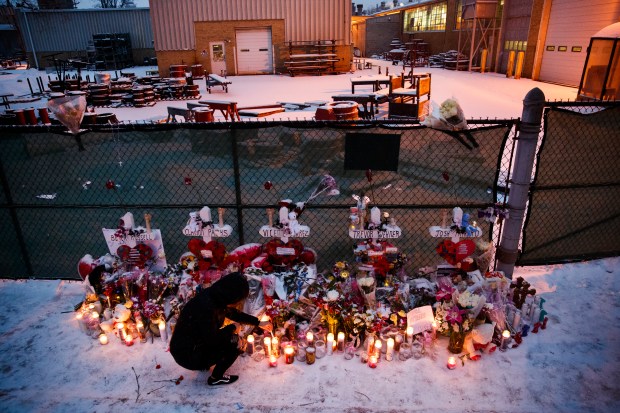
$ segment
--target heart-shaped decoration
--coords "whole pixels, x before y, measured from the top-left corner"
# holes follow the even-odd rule
[[[139,244],[134,247],[130,247],[127,245],[123,245],[119,246],[117,250],[117,254],[122,261],[132,266],[136,266],[139,268],[144,268],[148,260],[153,257],[153,250],[148,245],[144,244]]]
[[[474,253],[476,248],[475,243],[471,240],[462,240],[455,244],[456,250],[456,262],[459,263],[469,256]]]
[[[443,240],[436,248],[437,253],[451,265],[455,265],[462,261],[470,255],[474,253],[475,249],[475,243],[470,240],[463,240],[455,243],[450,240]]]
[[[198,259],[198,264],[201,270],[207,270],[212,264],[219,266],[223,263],[226,255],[226,247],[220,242],[213,240],[207,243],[204,240],[195,238],[188,242],[188,248],[193,255]]]

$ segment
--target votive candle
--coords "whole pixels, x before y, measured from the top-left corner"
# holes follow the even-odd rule
[[[127,346],[131,346],[135,343],[133,343],[133,338],[131,334],[126,334],[125,339],[125,343]]]
[[[314,364],[314,363],[316,359],[316,349],[313,347],[307,347],[306,350],[306,363],[309,365]]]
[[[254,352],[254,342],[255,340],[253,335],[251,333],[249,336],[248,334],[247,341],[246,350],[247,354],[251,356]]]
[[[344,332],[339,332],[337,336],[337,348],[338,352],[344,352],[345,339],[345,335]]]
[[[402,335],[399,334],[395,336],[394,341],[394,350],[395,352],[399,352],[400,351],[400,347],[402,343],[403,339]]]
[[[334,344],[334,334],[332,333],[328,333],[327,336],[327,353],[328,355],[332,355],[333,354]]]
[[[434,339],[435,341],[437,332],[438,326],[437,321],[433,321],[432,324],[432,335],[431,337],[433,341]]]
[[[126,339],[125,338],[125,330],[124,323],[117,323],[118,324],[116,326],[118,331],[119,337],[122,340]]]
[[[374,355],[376,355],[378,361],[381,354],[382,342],[380,339],[376,339],[374,343]]]
[[[310,331],[308,331],[306,335],[306,342],[308,347],[310,347],[314,345],[314,336],[312,332]]]
[[[160,336],[163,342],[167,342],[167,337],[166,324],[163,320],[159,322],[159,328]]]
[[[271,347],[271,337],[265,337],[264,340],[264,346],[265,356],[269,357],[270,356],[272,352]]]
[[[395,342],[393,338],[389,337],[387,341],[386,358],[387,361],[392,361],[393,357],[394,350],[394,346]]]
[[[105,345],[108,344],[108,338],[106,334],[101,334],[99,337],[99,341],[101,345]]]
[[[413,342],[413,327],[409,326],[406,330],[406,337],[407,343],[412,344]]]
[[[269,356],[269,366],[272,367],[276,367],[277,365],[277,357],[273,354]]]
[[[447,364],[447,368],[451,370],[456,368],[456,359],[454,356],[450,356],[448,359]]]
[[[285,360],[286,364],[292,364],[294,361],[295,350],[294,350],[293,346],[289,345],[287,345],[284,350]]]
[[[275,356],[277,359],[280,355],[280,353],[279,340],[277,336],[274,336],[271,340],[271,354]]]
[[[368,359],[368,364],[370,368],[376,368],[377,366],[377,360],[378,362],[377,356],[373,355],[370,355]]]
[[[76,315],[76,319],[78,323],[79,327],[82,332],[87,333],[87,328],[85,320],[82,312],[78,312]]]
[[[144,342],[146,342],[146,336],[143,322],[142,321],[138,321],[136,324],[136,328],[141,341]]]
[[[507,350],[510,337],[510,332],[509,330],[505,330],[502,332],[502,336],[500,345],[500,349],[501,351],[505,351]]]

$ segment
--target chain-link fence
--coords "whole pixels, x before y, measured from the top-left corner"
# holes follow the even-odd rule
[[[524,227],[521,253],[516,265],[533,265],[589,259],[620,255],[620,102],[596,102],[592,103],[576,102],[547,103],[543,118],[544,127],[540,135],[534,180],[531,187],[526,221]]]
[[[160,125],[135,124],[91,130],[76,137],[63,132],[61,128],[4,128],[0,141],[1,165],[0,222],[4,235],[0,241],[0,278],[77,278],[76,263],[87,252],[96,257],[108,252],[101,228],[116,228],[120,217],[128,211],[134,214],[137,224],[142,224],[144,212],[152,214],[152,228],[160,229],[168,263],[176,262],[187,249],[188,238],[182,232],[190,213],[204,206],[225,208],[225,222],[233,227],[233,236],[220,239],[229,251],[245,243],[266,241],[258,232],[268,221],[266,209],[276,207],[279,200],[305,201],[317,186],[325,173],[334,176],[341,193],[336,197],[319,196],[308,204],[299,222],[310,227],[310,236],[302,242],[317,252],[319,269],[329,268],[338,260],[353,260],[353,240],[348,237],[349,207],[356,205],[352,195],[369,195],[373,204],[390,213],[402,230],[402,237],[394,242],[409,257],[408,270],[438,263],[435,248],[439,241],[429,235],[428,226],[441,224],[443,211],[459,206],[476,217],[476,210],[494,203],[508,177],[515,121],[471,121],[467,133],[448,133],[402,122],[270,122]],[[360,134],[380,140],[388,135],[400,139],[397,171],[372,171],[371,183],[363,170],[345,170],[345,143]],[[493,230],[488,223],[480,223],[485,239],[490,240]],[[371,159],[382,156],[369,146],[362,156]]]

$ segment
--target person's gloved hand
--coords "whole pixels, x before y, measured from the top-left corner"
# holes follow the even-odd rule
[[[271,333],[273,332],[273,326],[270,321],[261,321],[258,326],[260,328],[264,331]]]

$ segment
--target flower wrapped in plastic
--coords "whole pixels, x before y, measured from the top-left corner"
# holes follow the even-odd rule
[[[431,112],[421,123],[424,125],[435,129],[451,131],[458,131],[467,129],[467,123],[465,119],[464,112],[456,99],[452,98],[445,100],[439,107],[434,101],[432,105],[433,108]]]
[[[73,134],[78,134],[80,131],[80,126],[87,105],[85,95],[69,95],[64,97],[53,98],[48,101],[47,106],[48,110]]]
[[[265,309],[265,297],[263,291],[262,277],[267,274],[264,271],[258,268],[248,267],[243,271],[249,284],[249,294],[244,303],[244,312],[256,316],[260,314]]]
[[[363,269],[360,265],[359,270],[360,270],[357,275],[357,283],[366,305],[368,309],[375,309],[376,305],[376,281],[373,269],[367,270]]]

